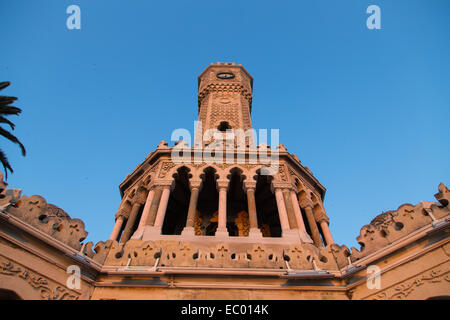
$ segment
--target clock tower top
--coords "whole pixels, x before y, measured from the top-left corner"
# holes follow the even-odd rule
[[[253,78],[245,69],[242,65],[233,63],[219,63],[209,65],[198,77],[198,106],[199,120],[202,124],[202,131],[210,129],[218,129],[221,131],[228,129],[241,129],[246,130],[252,127],[250,117],[252,101],[252,96]]]

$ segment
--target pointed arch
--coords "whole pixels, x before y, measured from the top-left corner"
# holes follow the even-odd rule
[[[174,180],[173,183],[173,187],[170,194],[162,228],[162,234],[171,235],[180,235],[186,224],[187,217],[189,206],[190,193],[189,180],[192,176],[188,167],[181,165],[172,176]]]
[[[279,217],[278,209],[274,193],[273,193],[271,185],[274,177],[270,175],[261,175],[260,169],[257,169],[255,178],[256,184],[255,193],[258,227],[261,230],[264,237],[281,237],[281,225]]]

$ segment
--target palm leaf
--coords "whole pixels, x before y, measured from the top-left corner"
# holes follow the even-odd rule
[[[4,123],[9,125],[13,131],[15,127],[14,123],[4,117],[8,115],[19,115],[22,110],[12,105],[10,105],[18,99],[16,97],[6,96],[0,96],[0,123]],[[14,143],[18,144],[21,149],[23,157],[26,153],[25,148],[18,138],[16,137],[8,131],[1,127],[0,128],[0,135],[13,142]],[[2,164],[5,171],[5,176],[7,180],[8,169],[13,174],[13,170],[7,158],[5,153],[0,149],[0,161]],[[10,82],[6,81],[4,82],[0,82],[0,91],[4,89],[10,85]]]
[[[10,85],[10,82],[8,81],[4,81],[6,82],[0,82],[0,90],[2,90]]]
[[[12,106],[4,106],[0,104],[0,114],[7,115],[16,115],[20,114],[22,110],[19,108]]]
[[[5,177],[7,180],[8,174],[8,169],[12,174],[13,172],[13,170],[6,156],[2,150],[0,148],[0,161],[2,164],[4,168],[5,173]]]
[[[19,140],[19,139],[6,130],[0,127],[0,135],[4,136],[6,138],[12,142],[17,144],[20,146],[22,153],[23,157],[24,156],[26,155],[26,151],[24,146],[23,145]]]
[[[0,123],[5,123],[9,125],[10,125],[11,129],[14,130],[15,126],[16,125],[9,120],[0,115]]]

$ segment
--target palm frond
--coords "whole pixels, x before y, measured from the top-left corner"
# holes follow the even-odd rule
[[[0,123],[4,123],[9,125],[13,131],[15,127],[13,122],[5,118],[5,116],[10,115],[19,115],[22,111],[21,109],[10,105],[18,99],[16,97],[6,96],[0,96]],[[23,157],[26,153],[25,148],[18,138],[16,137],[8,131],[1,127],[0,128],[0,136],[2,136],[14,143],[18,144],[21,149]],[[13,174],[13,170],[7,158],[5,153],[0,149],[0,161],[2,164],[5,171],[5,176],[7,180],[8,170]],[[4,89],[10,85],[10,82],[6,81],[4,82],[0,82],[0,91]]]
[[[26,155],[26,151],[24,146],[23,145],[19,140],[19,139],[6,130],[0,127],[0,135],[1,135],[6,138],[12,142],[17,144],[20,146],[22,153],[23,157],[24,156]]]
[[[22,111],[21,109],[13,106],[4,106],[0,105],[0,114],[7,115],[19,115]]]
[[[0,162],[2,163],[5,173],[5,179],[7,179],[8,175],[8,169],[12,174],[13,172],[13,170],[4,152],[0,149]]]
[[[13,131],[15,128],[15,124],[11,122],[11,121],[0,115],[0,123],[4,123],[8,124],[11,128]]]
[[[2,90],[10,85],[10,82],[8,81],[4,81],[6,82],[0,82],[0,90]]]
[[[2,105],[5,104],[10,104],[19,99],[17,97],[7,96],[0,96],[0,102]]]

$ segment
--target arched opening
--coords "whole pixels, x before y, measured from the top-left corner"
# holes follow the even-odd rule
[[[256,207],[257,213],[258,227],[261,231],[264,237],[281,237],[281,226],[279,218],[278,210],[276,201],[275,196],[271,189],[271,182],[273,179],[273,177],[266,175],[261,175],[258,170],[256,189],[255,190]]]
[[[226,132],[226,130],[231,129],[231,127],[227,121],[223,121],[218,125],[217,130],[218,130],[222,132]]]
[[[170,194],[162,229],[162,234],[169,235],[179,235],[186,225],[187,215],[188,213],[190,196],[189,179],[191,176],[189,173],[190,169],[183,166],[177,170],[177,172],[173,175],[174,181],[174,187]]]
[[[303,219],[306,231],[309,236],[312,237],[312,233],[310,228],[309,221],[307,218],[305,210],[302,207],[301,209],[302,219]]]
[[[230,236],[248,236],[250,227],[249,225],[247,196],[244,191],[243,181],[245,178],[242,171],[238,168],[232,168],[227,178],[229,179],[229,188],[227,194],[227,228]]]
[[[443,296],[435,296],[427,298],[426,300],[450,300],[450,296],[446,295],[441,295]]]
[[[202,180],[202,188],[199,194],[197,205],[197,210],[195,218],[194,227],[196,235],[201,235],[214,236],[218,225],[218,208],[219,194],[216,185],[216,181],[218,177],[214,168],[208,167],[203,172],[201,176]]]
[[[0,289],[0,300],[23,300],[16,292],[11,290],[5,289]]]

